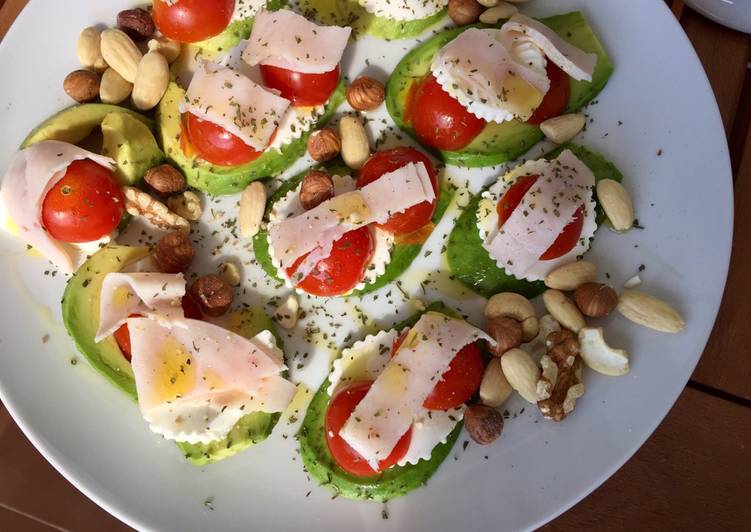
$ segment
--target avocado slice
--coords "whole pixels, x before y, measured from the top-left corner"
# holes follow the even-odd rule
[[[331,398],[328,394],[329,380],[326,379],[314,396],[303,421],[298,437],[303,462],[307,473],[322,486],[340,496],[350,499],[376,501],[386,501],[402,496],[426,483],[449,454],[463,427],[463,422],[459,422],[447,438],[446,442],[435,447],[429,460],[423,460],[417,463],[391,467],[375,477],[363,478],[352,475],[340,468],[332,456],[327,446],[324,425],[326,409]],[[456,317],[456,313],[440,302],[429,304],[425,310],[394,326],[397,330],[414,325],[424,312],[435,311]]]
[[[134,377],[130,364],[123,355],[115,339],[111,336],[97,343],[94,339],[98,327],[101,286],[104,278],[108,273],[119,271],[126,266],[150,255],[149,247],[130,247],[110,244],[94,254],[76,273],[69,281],[62,299],[62,311],[64,324],[79,350],[95,369],[135,400],[137,395]],[[280,413],[270,414],[259,412],[252,412],[241,418],[224,440],[203,444],[177,443],[187,460],[196,465],[205,465],[231,456],[268,437],[280,417]],[[246,307],[229,315],[229,330],[248,338],[263,330],[274,331],[273,324],[261,308]]]
[[[116,163],[115,171],[121,185],[132,185],[142,178],[149,169],[161,163],[164,158],[164,154],[158,145],[149,127],[131,114],[122,112],[115,112],[107,115],[101,123],[103,138],[102,155],[112,157]]]
[[[138,113],[123,107],[106,104],[95,103],[76,105],[65,109],[50,117],[35,128],[22,143],[19,148],[23,149],[43,140],[57,140],[77,144],[89,136],[94,129],[99,126],[106,116],[112,113],[124,113],[130,115],[150,128],[153,128],[153,121]]]
[[[418,36],[432,26],[443,20],[446,15],[445,9],[429,17],[408,21],[403,21],[377,16],[369,12],[355,0],[300,0],[300,6],[305,14],[313,18],[320,24],[347,26],[351,26],[355,35],[366,34],[386,40],[404,39]]]
[[[432,150],[448,164],[467,167],[481,167],[497,165],[519,157],[545,137],[539,127],[517,121],[501,123],[489,122],[484,129],[470,144],[460,151]],[[585,51],[595,53],[598,57],[597,65],[591,82],[570,80],[570,98],[565,112],[570,113],[580,109],[600,92],[607,83],[613,71],[613,65],[591,27],[580,11],[539,19],[569,42]],[[472,25],[441,32],[407,54],[396,67],[387,84],[387,108],[395,123],[410,135],[416,138],[405,115],[410,89],[428,73],[434,56],[443,46],[470,27],[489,28],[485,25]]]
[[[220,53],[234,48],[241,40],[249,38],[252,29],[254,17],[233,21],[229,25],[223,32],[216,36],[194,44],[205,51],[216,52]],[[275,11],[280,9],[287,4],[287,0],[268,0],[264,8],[266,11]]]
[[[396,243],[392,249],[391,260],[387,266],[385,272],[372,283],[361,290],[357,290],[347,295],[358,297],[377,290],[393,281],[406,271],[410,265],[419,254],[424,244],[416,244]],[[255,258],[269,276],[283,284],[283,280],[279,278],[277,269],[273,264],[269,251],[268,231],[262,230],[253,237],[253,245]],[[266,213],[267,217],[274,204],[282,198],[291,190],[295,189],[310,170],[306,170],[285,181],[272,195],[268,200]],[[447,209],[454,194],[454,190],[445,184],[441,184],[439,200],[431,221],[435,226],[441,220]],[[315,168],[329,173],[333,175],[351,175],[351,170],[339,160]]]
[[[529,298],[534,298],[546,290],[543,281],[533,282],[513,277],[500,268],[483,247],[477,226],[477,210],[481,197],[480,193],[472,198],[459,217],[449,236],[446,252],[449,266],[456,279],[475,292],[487,298],[497,293],[508,291],[520,293]],[[610,162],[601,155],[581,146],[570,144],[559,147],[542,157],[549,159],[555,158],[563,149],[569,149],[591,169],[596,180],[607,178],[622,181],[623,174]],[[599,226],[605,219],[605,213],[598,204],[597,211],[597,222]]]
[[[168,159],[183,171],[190,186],[214,195],[225,195],[240,192],[252,181],[269,177],[281,173],[305,153],[309,135],[313,130],[327,122],[344,99],[344,85],[342,81],[326,103],[324,112],[315,126],[293,141],[282,146],[281,150],[269,150],[252,162],[234,167],[219,166],[208,163],[197,158],[185,155],[180,145],[181,121],[178,107],[185,94],[184,90],[175,83],[171,82],[157,109],[158,131],[162,146]]]

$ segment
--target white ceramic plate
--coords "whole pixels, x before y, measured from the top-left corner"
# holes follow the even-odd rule
[[[539,0],[523,5],[532,15],[584,10],[616,64],[615,75],[589,112],[594,120],[580,142],[603,152],[623,170],[644,229],[620,236],[601,229],[591,256],[617,287],[643,264],[644,288],[674,303],[686,317],[689,327],[675,337],[640,328],[615,315],[605,320],[611,341],[632,352],[632,372],[617,380],[587,373],[587,393],[572,416],[560,425],[542,420],[535,408],[516,398],[507,407],[518,416],[507,421],[502,440],[486,448],[472,444],[463,452],[461,441],[427,486],[387,505],[389,520],[383,521],[381,505],[337,499],[307,480],[296,450],[295,426],[283,420],[269,440],[231,459],[202,469],[187,464],[173,445],[150,432],[132,402],[91,369],[75,350],[60,324],[59,302],[65,280],[44,276],[45,262],[27,255],[24,244],[5,235],[0,238],[0,271],[4,303],[0,312],[0,396],[20,426],[50,462],[92,499],[134,528],[168,530],[396,530],[408,528],[413,531],[524,529],[542,524],[573,505],[617,470],[655,429],[682,390],[703,349],[713,323],[724,286],[731,243],[733,203],[728,155],[722,126],[710,86],[686,36],[661,0],[614,2]],[[62,78],[76,66],[74,43],[80,29],[93,23],[113,24],[116,12],[133,4],[130,0],[72,0],[65,2],[32,0],[0,46],[0,124],[0,168],[6,167],[16,146],[35,124],[70,103],[61,88]],[[451,285],[439,249],[457,209],[455,204],[427,245],[435,253],[417,261],[403,279],[403,290],[417,299],[445,299],[478,318],[482,301]],[[347,334],[363,335],[354,304],[363,309],[370,328],[388,326],[412,313],[413,302],[404,301],[394,287],[383,289],[379,300],[326,302],[326,307],[345,324],[331,342],[340,345]],[[372,71],[384,78],[415,41],[387,43],[367,38],[348,50],[345,66],[350,76],[360,73],[368,56]],[[314,387],[322,380],[332,349],[304,349],[297,332],[286,345],[309,356],[292,360],[295,377]],[[216,226],[223,234],[206,240],[201,272],[211,271],[221,259],[208,253],[227,231],[220,224],[233,216],[235,198],[207,206],[226,213],[218,222],[204,215],[204,233]],[[245,302],[263,302],[280,291],[268,286],[257,267],[247,266]],[[466,172],[450,167],[447,177],[476,191],[498,171]],[[423,294],[419,282],[436,269],[438,281]],[[242,246],[233,240],[222,252],[235,255]],[[385,126],[378,120],[371,122],[374,134]],[[384,304],[388,290],[393,292],[394,305]],[[313,315],[307,323],[326,324]],[[375,117],[387,118],[383,109]]]

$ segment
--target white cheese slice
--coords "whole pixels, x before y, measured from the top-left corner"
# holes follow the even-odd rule
[[[359,4],[369,12],[377,16],[400,21],[415,21],[433,16],[445,8],[449,0],[358,0]]]
[[[250,65],[268,65],[304,73],[320,74],[334,70],[340,62],[351,32],[351,28],[335,26],[320,26],[291,11],[283,9],[271,12],[263,10],[256,15],[248,45],[243,53],[243,59]]]
[[[255,14],[267,4],[267,0],[235,0],[235,7],[231,18],[231,22],[243,20],[253,17]]]
[[[596,208],[591,189],[594,184],[594,177],[589,169],[567,149],[554,161],[539,160],[527,162],[509,172],[483,193],[477,209],[478,230],[484,246],[498,266],[519,279],[540,280],[559,265],[573,260],[588,251],[596,228]],[[585,206],[582,233],[577,243],[571,251],[556,259],[543,261],[538,259],[551,245],[581,204]],[[496,208],[499,200],[518,178],[527,175],[537,175],[541,176],[499,231],[499,219]]]
[[[327,391],[331,397],[339,390],[353,383],[376,380],[390,360],[390,355],[393,343],[399,335],[399,331],[393,329],[385,331],[381,331],[374,335],[370,335],[348,348],[343,349],[340,357],[334,361]],[[423,409],[421,413],[417,414],[413,423],[410,444],[405,455],[396,465],[415,464],[420,460],[429,460],[433,450],[439,443],[444,443],[447,437],[463,417],[464,405],[447,411],[430,410]]]
[[[482,331],[461,320],[454,319],[436,312],[425,313],[411,330],[395,355],[386,365],[363,399],[357,406],[340,432],[343,439],[375,469],[380,461],[389,455],[398,441],[409,429],[415,420],[424,416],[423,403],[447,369],[455,356],[463,347],[479,339],[492,340]]]
[[[269,91],[242,74],[213,62],[202,61],[192,79],[185,96],[179,107],[181,113],[189,112],[200,118],[221,126],[257,151],[263,151],[268,145],[272,135],[280,123],[289,106],[289,101]]]
[[[563,39],[551,29],[542,23],[518,12],[501,27],[500,31],[511,43],[518,42],[531,42],[542,50],[549,59],[574,79],[591,81],[597,61],[597,55],[593,53],[587,53]]]
[[[137,314],[167,323],[184,317],[181,301],[186,291],[186,282],[182,273],[175,274],[153,273],[149,272],[135,273],[111,272],[104,277],[100,294],[99,326],[95,339],[98,342],[115,332],[119,327],[125,323],[131,314]]]
[[[394,245],[394,236],[390,233],[372,225],[371,230],[374,242],[374,253],[366,267],[364,278],[353,290],[359,290],[376,281],[379,276],[383,274],[391,260],[391,252]],[[278,222],[291,217],[300,215],[306,211],[299,201],[299,195],[302,183],[275,203],[268,217],[271,223]],[[356,182],[352,177],[333,175],[335,196],[356,190]],[[269,253],[273,264],[277,270],[278,277],[284,280],[286,287],[295,289],[300,295],[305,293],[301,288],[295,288],[296,284],[289,277],[274,253],[273,247],[269,244]],[[314,257],[307,264],[300,267],[298,273],[308,273],[314,267],[316,262],[326,257],[321,253],[318,258]]]
[[[78,265],[83,254],[53,237],[43,228],[41,212],[44,199],[49,191],[63,178],[68,167],[74,161],[88,159],[109,169],[114,168],[114,161],[110,158],[98,155],[68,143],[52,140],[46,140],[33,145],[17,153],[11,163],[3,179],[0,194],[8,220],[4,225],[25,242],[49,260],[64,273],[73,273]]]
[[[168,438],[191,443],[206,443],[223,438],[243,415],[253,412],[281,412],[289,405],[296,392],[296,386],[281,377],[284,366],[281,352],[276,346],[273,335],[266,330],[250,340],[215,325],[202,321],[186,319],[172,321],[172,327],[168,328],[149,318],[130,318],[127,322],[131,339],[132,365],[135,377],[140,410],[154,431]]]
[[[545,69],[544,57],[540,51],[525,44],[516,51],[520,58],[514,57],[514,47],[505,47],[500,30],[471,28],[466,30],[439,50],[431,65],[431,71],[443,89],[471,112],[482,119],[501,123],[518,117],[526,121],[541,103],[550,86]]]
[[[405,211],[410,207],[426,201],[431,202],[436,198],[429,175],[423,162],[407,164],[401,168],[383,175],[377,180],[358,190],[339,195],[302,214],[269,224],[269,241],[274,255],[279,262],[279,267],[286,269],[300,257],[318,248],[325,250],[347,232],[372,223],[384,223],[391,215]]]

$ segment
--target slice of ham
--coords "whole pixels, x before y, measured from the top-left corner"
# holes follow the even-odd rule
[[[269,242],[275,258],[279,261],[281,269],[289,268],[300,257],[318,248],[322,250],[316,254],[319,261],[327,257],[334,242],[350,231],[372,223],[383,223],[390,217],[424,201],[431,202],[436,198],[429,175],[423,162],[410,163],[394,171],[385,174],[375,181],[358,190],[339,195],[300,215],[269,224]]]
[[[296,393],[296,387],[280,375],[285,369],[283,356],[270,332],[265,330],[249,340],[219,326],[199,320],[183,319],[174,320],[169,328],[149,318],[129,318],[127,322],[130,333],[133,371],[135,378],[140,410],[145,419],[150,422],[153,430],[178,425],[183,428],[185,441],[210,441],[223,438],[242,416],[251,412],[275,413],[285,410]],[[178,414],[182,418],[178,422],[175,418]]]
[[[543,50],[546,56],[574,79],[591,81],[597,61],[597,55],[593,53],[587,53],[563,39],[551,29],[542,23],[518,12],[502,26],[499,32],[511,43],[519,41],[530,41]]]
[[[595,179],[590,169],[569,150],[564,150],[558,157],[550,162],[500,229],[482,244],[499,265],[513,266],[513,270],[522,274],[528,270],[553,243],[573,217],[577,209],[590,201]]]
[[[202,119],[218,125],[239,138],[249,146],[258,151],[263,151],[268,145],[274,132],[282,119],[291,102],[273,93],[241,74],[231,69],[209,61],[203,61],[198,66],[184,98],[179,107],[181,113],[189,112]]]
[[[320,26],[309,21],[304,17],[288,10],[280,10],[271,12],[263,10],[256,15],[251,35],[248,44],[243,53],[243,59],[250,65],[268,65],[303,73],[318,74],[329,72],[335,69],[340,62],[351,32],[351,28],[335,26]]]
[[[181,301],[186,291],[186,282],[182,273],[170,274],[145,272],[133,273],[111,272],[104,277],[100,294],[99,327],[94,341],[98,342],[115,332],[133,314],[146,316],[158,321],[167,323],[184,317]]]
[[[397,352],[384,368],[363,399],[356,407],[340,431],[342,438],[377,470],[378,463],[389,455],[401,437],[407,432],[414,421],[425,413],[423,403],[447,369],[455,356],[465,346],[480,339],[493,342],[484,332],[462,320],[454,319],[437,312],[428,312],[422,316],[411,330]]]
[[[18,229],[20,237],[27,243],[48,259],[64,273],[74,273],[76,265],[70,249],[63,243],[52,237],[43,227],[41,214],[43,202],[47,194],[64,176],[68,166],[76,160],[89,159],[109,169],[114,169],[114,161],[110,158],[98,155],[68,143],[47,139],[17,153],[4,177],[0,194],[8,215]]]

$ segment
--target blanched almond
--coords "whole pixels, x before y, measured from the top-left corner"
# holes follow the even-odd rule
[[[133,85],[122,77],[113,68],[107,68],[102,76],[100,84],[100,98],[103,103],[112,104],[118,104],[126,100],[132,92]]]
[[[584,127],[587,118],[582,114],[577,113],[575,114],[566,114],[551,118],[541,123],[539,127],[548,139],[557,144],[563,144],[574,138]]]
[[[634,290],[624,290],[620,297],[617,309],[626,318],[636,323],[661,332],[676,333],[682,330],[685,326],[685,321],[677,311],[667,303],[646,293]]]
[[[594,281],[597,276],[597,268],[593,263],[582,260],[565,264],[550,272],[545,279],[545,285],[550,288],[563,291],[569,291],[574,290],[584,283]]]
[[[240,197],[239,214],[238,220],[241,236],[245,238],[253,237],[259,232],[265,209],[266,201],[266,190],[262,183],[258,181],[254,181],[246,187]]]
[[[133,103],[139,110],[146,111],[152,109],[159,103],[167,88],[169,83],[169,65],[163,54],[153,51],[149,51],[142,59],[138,66],[132,94]]]
[[[101,53],[104,59],[110,67],[117,71],[124,79],[131,83],[135,82],[137,70],[142,58],[142,54],[131,38],[121,30],[115,29],[108,29],[101,33]]]
[[[101,72],[107,68],[107,64],[102,55],[100,42],[101,34],[97,28],[93,27],[86,27],[80,34],[77,42],[76,49],[77,56],[82,66],[87,69],[92,69]]]
[[[635,218],[633,204],[630,195],[620,183],[611,179],[603,179],[597,182],[596,191],[599,202],[615,230],[620,231],[625,231],[629,229],[633,226]]]
[[[274,314],[274,318],[281,327],[288,330],[293,329],[297,323],[298,319],[299,303],[295,294],[290,294],[287,298],[286,297],[276,310]]]
[[[493,407],[497,407],[507,400],[513,390],[503,372],[501,364],[501,359],[495,357],[491,359],[486,367],[481,383],[479,393],[481,401],[485,405]]]
[[[347,166],[352,169],[359,170],[370,156],[370,146],[366,131],[362,123],[359,118],[352,116],[345,116],[341,118],[339,125],[341,141],[341,156]]]
[[[479,18],[480,22],[487,24],[496,24],[501,20],[508,19],[518,12],[518,8],[511,4],[502,0],[499,0],[496,6],[490,8],[481,14]]]
[[[582,328],[586,326],[584,318],[579,310],[574,303],[565,294],[558,290],[550,289],[543,294],[543,301],[547,310],[553,317],[557,321],[564,327],[576,333]]]
[[[535,363],[529,354],[521,349],[516,348],[508,351],[501,357],[501,367],[506,378],[511,387],[518,392],[524,399],[533,404],[537,404],[537,383],[541,374],[539,366]]]

